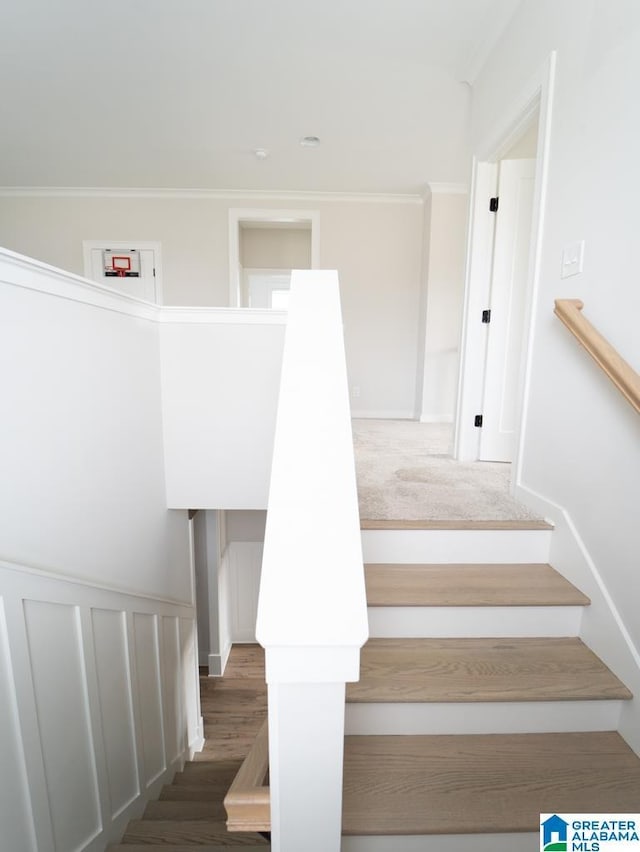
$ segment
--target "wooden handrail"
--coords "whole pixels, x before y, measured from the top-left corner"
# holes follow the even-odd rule
[[[577,299],[557,299],[555,303],[555,308],[554,312],[612,381],[636,411],[640,412],[640,376],[620,355],[617,351],[582,314],[583,302]]]
[[[241,766],[224,799],[224,804],[227,814],[227,827],[229,832],[251,832],[270,831],[270,789],[264,783],[268,773],[269,764],[268,751],[268,724],[265,720],[247,756]]]

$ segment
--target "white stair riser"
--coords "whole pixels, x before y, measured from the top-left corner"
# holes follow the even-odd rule
[[[473,638],[534,637],[569,637],[579,635],[583,607],[368,607],[368,614],[370,638],[455,638],[468,637]]]
[[[393,735],[531,733],[606,731],[618,729],[622,702],[617,700],[443,703],[416,703],[412,702],[384,703],[346,703],[345,733],[352,735]]]
[[[362,530],[363,556],[365,563],[548,563],[552,530]]]
[[[532,833],[444,835],[414,836],[410,835],[394,836],[346,836],[342,838],[341,852],[539,852],[540,846],[539,833]]]

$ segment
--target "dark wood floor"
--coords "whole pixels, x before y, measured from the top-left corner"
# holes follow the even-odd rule
[[[196,755],[195,760],[206,761],[225,759],[244,759],[267,713],[267,694],[264,673],[264,651],[259,645],[234,645],[223,678],[207,677],[207,669],[202,669],[200,680],[202,713],[204,720],[205,745],[203,751]]]

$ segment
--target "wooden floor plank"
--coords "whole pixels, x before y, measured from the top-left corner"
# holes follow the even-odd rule
[[[445,702],[628,699],[632,697],[629,691],[602,662],[578,638],[500,639],[370,639],[361,651],[361,678],[359,682],[347,684],[347,701],[354,702]]]
[[[418,736],[346,737],[345,751],[343,834],[445,834],[521,832],[538,831],[540,812],[638,812],[640,808],[640,761],[615,732],[593,733],[462,736]]]
[[[366,564],[365,571],[368,606],[429,606],[448,607],[485,606],[585,606],[591,601],[549,565],[537,564]]]

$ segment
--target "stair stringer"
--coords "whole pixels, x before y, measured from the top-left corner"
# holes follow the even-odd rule
[[[525,486],[517,485],[514,494],[523,503],[552,521],[555,527],[550,545],[549,560],[555,569],[591,599],[591,606],[583,613],[579,636],[629,688],[635,697],[625,702],[621,712],[618,731],[636,753],[640,756],[640,651],[635,645],[609,592],[603,578],[567,510]]]

